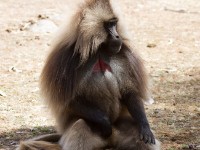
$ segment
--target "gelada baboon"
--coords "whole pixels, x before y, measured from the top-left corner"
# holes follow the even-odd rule
[[[120,19],[116,14],[112,6],[111,0],[87,0],[79,9],[70,21],[70,25],[67,30],[54,47],[48,58],[43,70],[41,78],[41,90],[56,119],[58,131],[59,135],[47,135],[30,141],[22,142],[19,149],[23,150],[28,149],[33,150],[37,149],[48,150],[101,150],[105,149],[126,150],[159,150],[159,142],[155,139],[153,134],[150,129],[145,112],[143,103],[149,99],[149,93],[147,79],[141,58],[137,55],[131,47],[128,39],[122,28]]]

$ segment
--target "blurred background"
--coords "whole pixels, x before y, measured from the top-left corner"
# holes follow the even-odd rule
[[[135,49],[140,53],[143,58],[151,80],[153,97],[156,103],[146,107],[147,114],[152,128],[154,130],[157,137],[162,143],[162,150],[195,149],[200,149],[200,0],[119,0],[118,5],[121,9],[121,13],[128,30],[131,35]],[[39,90],[39,77],[54,36],[61,25],[67,21],[66,15],[72,11],[74,7],[81,0],[22,0],[18,1],[14,0],[1,0],[0,3],[0,150],[14,149],[20,140],[29,138],[46,133],[51,133],[55,132],[54,121],[43,102]]]

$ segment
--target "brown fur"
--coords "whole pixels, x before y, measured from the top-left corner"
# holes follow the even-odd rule
[[[119,118],[131,118],[127,108],[122,105],[120,100],[127,91],[132,91],[137,99],[138,103],[142,106],[144,101],[149,99],[149,93],[146,73],[141,59],[132,49],[129,44],[128,37],[125,36],[120,21],[112,7],[110,0],[88,0],[85,4],[79,8],[77,12],[72,18],[67,30],[53,48],[51,53],[48,58],[41,76],[41,87],[42,93],[46,100],[53,114],[56,119],[58,131],[62,135],[61,139],[57,141],[57,145],[50,143],[44,141],[46,140],[36,141],[29,141],[21,143],[19,150],[34,150],[38,149],[51,150],[58,150],[62,148],[64,150],[90,150],[105,149],[105,147],[109,146],[113,149],[123,150],[127,149],[134,150],[159,150],[159,144],[158,140],[154,146],[139,141],[139,130],[133,121],[133,119],[127,119],[130,121],[119,121]],[[110,120],[112,125],[113,135],[108,139],[103,138],[91,130],[89,125],[82,119],[71,113],[77,113],[69,106],[72,101],[76,102],[79,95],[84,95],[88,99],[89,103],[95,103],[101,111],[102,109]],[[99,54],[98,50],[100,45],[106,40],[107,34],[103,26],[103,22],[113,18],[118,18],[120,23],[117,27],[117,31],[123,42],[123,44],[120,52],[108,58],[105,55],[105,59],[112,69],[112,73],[108,71],[105,72],[104,76],[91,77],[92,68]]]
[[[24,142],[21,142],[20,145],[17,150],[61,150],[63,149],[59,146],[61,145],[56,144],[53,144],[49,142],[41,141],[28,141]]]
[[[89,56],[93,54],[89,50],[84,47],[92,47],[92,51],[96,52],[98,47],[106,38],[102,23],[107,19],[115,17],[108,0],[90,0],[83,6],[82,6],[72,19],[69,25],[71,25],[68,29],[69,31],[65,32],[64,37],[60,38],[60,40],[54,47],[51,53],[47,59],[46,64],[43,70],[41,77],[41,83],[42,93],[46,99],[53,113],[57,119],[61,118],[61,121],[64,122],[63,116],[66,112],[67,103],[74,97],[76,91],[81,91],[78,86],[82,80],[79,76],[83,73],[79,66],[82,61],[86,61]],[[124,57],[120,55],[113,59],[113,65],[119,68],[114,74],[123,74],[128,78],[132,77],[133,81],[127,80],[124,84],[126,88],[133,88],[143,100],[148,100],[149,98],[147,78],[141,58],[133,51],[128,50],[123,53]],[[122,37],[126,46],[130,48],[126,37]],[[80,48],[77,50],[72,50],[69,48],[75,46]],[[129,70],[131,74],[125,74],[122,72],[125,70]],[[93,90],[93,88],[85,87],[86,90]],[[118,32],[122,31],[122,29],[118,29]],[[120,35],[124,35],[123,33],[119,33]],[[62,133],[64,129],[60,129]],[[125,91],[127,89],[120,89]],[[87,93],[94,93],[92,91]],[[122,70],[125,66],[126,69]],[[134,53],[131,56],[130,53]],[[73,56],[74,60],[71,60]],[[63,123],[59,123],[59,125],[63,124]],[[106,12],[106,8],[108,9]],[[87,46],[83,45],[87,44]],[[125,79],[122,81],[126,81]],[[92,8],[95,7],[96,9]],[[68,74],[64,73],[67,72]]]

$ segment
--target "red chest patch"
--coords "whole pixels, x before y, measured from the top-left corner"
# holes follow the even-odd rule
[[[101,59],[99,59],[96,63],[93,68],[93,72],[96,72],[94,73],[99,72],[105,72],[107,70],[111,72],[112,71],[110,66],[107,64]]]

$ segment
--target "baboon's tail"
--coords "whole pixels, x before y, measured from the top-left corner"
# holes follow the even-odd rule
[[[47,135],[43,135],[29,140],[20,142],[20,144],[18,148],[15,150],[62,150],[62,149],[58,143],[59,139],[60,141],[61,135],[57,134],[49,134]]]

